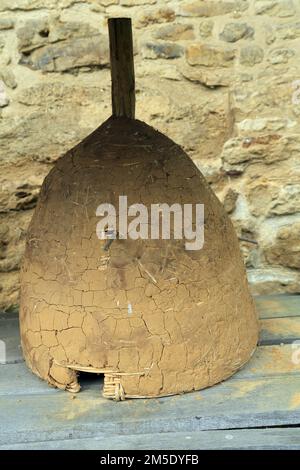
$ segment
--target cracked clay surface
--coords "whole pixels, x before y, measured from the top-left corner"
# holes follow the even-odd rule
[[[202,175],[182,149],[169,139],[140,121],[124,118],[110,118],[76,147],[60,158],[44,182],[37,207],[30,226],[21,277],[21,298],[20,321],[23,352],[27,363],[34,373],[54,386],[76,392],[80,389],[76,370],[94,368],[119,378],[124,397],[152,397],[191,391],[210,386],[230,376],[248,360],[257,345],[258,327],[256,312],[248,287],[237,238],[230,220]],[[128,205],[141,202],[148,207],[155,203],[201,203],[205,205],[204,247],[197,251],[185,251],[184,240],[114,240],[107,251],[103,249],[105,241],[97,239],[96,226],[99,221],[95,209],[102,203],[112,203],[117,209],[119,195],[128,195]]]

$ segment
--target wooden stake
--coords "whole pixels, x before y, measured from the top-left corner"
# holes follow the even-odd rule
[[[132,27],[130,18],[112,18],[108,20],[110,48],[111,75],[112,85],[112,112],[113,116],[120,117],[122,116],[135,119],[135,86],[134,69],[133,52]]]

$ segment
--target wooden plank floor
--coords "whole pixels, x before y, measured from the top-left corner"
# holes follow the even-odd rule
[[[75,397],[69,393],[51,388],[32,374],[24,365],[19,344],[18,316],[0,315],[0,339],[6,343],[6,364],[0,364],[0,449],[300,449],[300,295],[257,296],[256,301],[260,315],[261,331],[259,347],[250,362],[229,380],[208,389],[183,395],[156,399],[127,400],[117,403],[101,398],[102,378],[94,375],[87,375],[81,379],[82,391]]]

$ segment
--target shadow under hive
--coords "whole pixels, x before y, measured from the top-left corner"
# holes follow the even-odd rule
[[[254,304],[249,291],[238,242],[232,223],[201,173],[181,148],[168,138],[134,117],[135,100],[131,24],[130,19],[110,19],[109,23],[111,58],[113,115],[89,136],[59,159],[43,183],[38,204],[28,231],[25,255],[21,275],[21,297],[20,320],[22,347],[26,362],[32,371],[51,385],[74,392],[79,391],[78,370],[104,374],[104,397],[119,399],[130,397],[155,397],[197,390],[224,380],[244,365],[255,350],[258,337],[258,325]],[[100,203],[109,203],[118,208],[120,195],[127,195],[128,205],[142,203],[150,210],[151,204],[205,204],[204,247],[199,250],[185,250],[185,239],[117,239],[111,242],[97,238],[96,229],[99,218],[95,213]]]

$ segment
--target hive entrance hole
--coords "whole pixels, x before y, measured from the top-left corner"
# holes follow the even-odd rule
[[[101,395],[103,393],[104,381],[104,373],[96,373],[79,371],[78,376],[78,381],[81,387],[81,390],[84,391],[84,390],[97,389]]]

